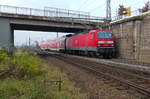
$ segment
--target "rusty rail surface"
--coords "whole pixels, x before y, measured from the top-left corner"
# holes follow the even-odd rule
[[[46,7],[43,9],[27,8],[23,7],[19,7],[4,5],[0,5],[0,13],[6,13],[11,14],[22,15],[37,16],[48,17],[63,18],[71,18],[75,20],[93,21],[96,22],[102,22],[106,20],[106,18],[102,17],[92,16],[91,17],[89,12],[86,12],[78,11],[63,9],[48,7]]]

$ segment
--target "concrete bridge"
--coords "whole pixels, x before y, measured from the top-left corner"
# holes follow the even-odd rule
[[[56,32],[70,32],[75,33],[81,31],[92,29],[93,29],[97,26],[96,25],[101,23],[105,21],[105,18],[94,17],[89,15],[89,13],[76,11],[63,9],[53,8],[46,8],[42,10],[40,9],[25,8],[21,7],[8,6],[4,5],[0,5],[0,42],[7,45],[9,44],[13,44],[14,42],[14,30],[28,30],[37,31]]]

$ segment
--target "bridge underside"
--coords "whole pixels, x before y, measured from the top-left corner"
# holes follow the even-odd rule
[[[96,26],[93,25],[77,23],[61,22],[49,21],[41,20],[37,20],[33,19],[33,20],[26,18],[27,19],[23,18],[13,18],[7,17],[5,18],[0,18],[0,45],[14,45],[14,30],[24,30],[37,31],[52,32],[56,32],[73,33],[77,33],[85,30],[92,29]]]
[[[26,25],[24,25],[12,24],[11,27],[15,30],[24,30],[37,31],[51,32],[58,32],[71,33],[75,33],[86,30],[84,29],[82,29],[68,28],[56,27],[42,26]]]

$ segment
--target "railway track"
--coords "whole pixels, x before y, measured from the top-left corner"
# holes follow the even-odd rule
[[[84,59],[95,62],[100,63],[107,65],[109,65],[114,67],[128,69],[130,71],[132,70],[144,73],[146,74],[146,73],[150,74],[150,66],[149,66],[150,64],[146,63],[138,63],[135,61],[127,62],[130,60],[124,59],[126,60],[120,59],[114,59],[108,60],[97,58],[91,57],[93,58],[89,57],[83,56],[74,55],[66,54],[55,52],[42,51],[38,51],[37,53],[47,55],[60,55],[65,56],[65,55],[76,58]]]
[[[148,97],[150,97],[150,80],[147,76],[146,74],[146,76],[139,74],[131,72],[133,71],[124,70],[120,68],[116,68],[115,66],[115,69],[112,65],[112,67],[107,65],[93,62],[86,60],[75,58],[73,58],[65,56],[56,56],[58,55],[54,56],[59,59],[75,66],[77,66],[84,69],[88,70],[90,72],[95,74],[96,75],[101,77],[102,76],[106,79],[111,79],[117,83],[118,83],[119,80],[120,84],[122,84],[126,85],[131,88],[133,88],[137,91],[143,94]]]
[[[127,69],[131,69],[130,70],[132,69],[143,72],[148,73],[150,73],[150,65],[149,67],[150,64],[145,65],[139,64],[133,64],[135,63],[134,61],[131,65],[130,63],[125,63],[121,61],[121,63],[119,58],[118,61],[110,60],[103,59],[90,57],[80,56],[73,55],[69,55],[69,56],[77,58],[85,59],[91,61],[104,64],[107,65],[112,65],[110,66],[114,65],[112,66],[116,67],[120,68],[119,67]]]

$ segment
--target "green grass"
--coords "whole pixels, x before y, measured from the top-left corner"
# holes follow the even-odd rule
[[[46,98],[47,94],[46,96],[43,86],[44,87],[42,83],[39,83],[33,80],[29,80],[23,81],[25,80],[19,80],[11,78],[7,79],[6,79],[2,81],[0,81],[0,97],[4,99],[18,98],[19,99],[42,99]]]
[[[0,99],[83,99],[84,95],[80,94],[79,89],[75,88],[71,82],[68,79],[66,75],[66,74],[60,72],[59,69],[52,67],[50,63],[45,63],[47,62],[43,60],[38,57],[38,56],[27,53],[25,53],[18,55],[16,54],[12,57],[14,58],[7,56],[7,52],[4,52],[2,53],[5,54],[1,59],[3,60],[0,63],[0,74],[2,73],[4,74],[0,75]],[[60,78],[62,82],[61,85],[61,91],[59,91],[59,85],[51,81],[56,81],[60,80]]]

